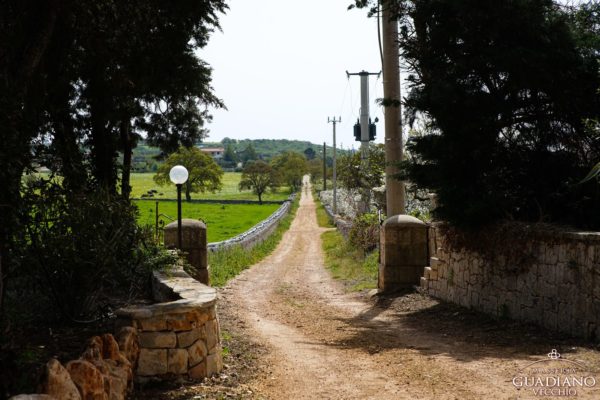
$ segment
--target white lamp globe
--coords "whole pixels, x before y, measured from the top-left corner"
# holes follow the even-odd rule
[[[189,176],[188,171],[185,167],[180,165],[176,165],[170,170],[169,175],[171,181],[175,184],[182,184],[186,182]]]

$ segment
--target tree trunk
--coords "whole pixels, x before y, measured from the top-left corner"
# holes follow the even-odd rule
[[[185,194],[186,200],[187,202],[191,201],[191,184],[189,180],[188,178],[188,180],[185,184]]]
[[[117,177],[115,165],[116,151],[108,117],[109,110],[108,97],[102,81],[102,75],[100,71],[97,71],[94,77],[90,80],[89,89],[91,122],[92,128],[92,149],[91,153],[93,165],[92,168],[94,176],[100,185],[111,194],[116,194],[116,185]]]
[[[259,200],[259,204],[262,205],[262,192],[259,192],[258,195]]]
[[[52,112],[52,116],[55,136],[53,144],[56,146],[57,153],[60,160],[60,166],[59,171],[63,178],[63,186],[70,191],[76,192],[83,188],[87,179],[83,162],[83,158],[77,140],[77,135],[75,131],[69,104],[69,91],[68,82],[64,82],[56,91],[56,96],[55,100],[56,106]]]
[[[123,160],[121,184],[121,194],[124,199],[129,199],[131,192],[130,178],[132,161],[133,142],[131,136],[131,125],[128,117],[121,121],[120,133],[123,152]]]

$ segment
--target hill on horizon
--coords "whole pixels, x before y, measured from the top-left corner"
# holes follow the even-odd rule
[[[251,144],[255,151],[263,159],[268,160],[281,153],[288,151],[293,151],[303,154],[307,148],[312,148],[317,156],[322,158],[323,146],[306,141],[282,139],[234,139],[226,137],[219,142],[202,142],[199,147],[227,147],[227,145],[231,145],[234,151],[238,153],[243,152]],[[327,145],[327,149],[328,157],[332,152],[332,147]]]

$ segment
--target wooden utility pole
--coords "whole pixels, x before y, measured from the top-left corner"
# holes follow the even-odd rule
[[[324,142],[323,145],[323,191],[326,191],[327,189],[326,178],[327,180],[326,171],[326,142]]]
[[[341,121],[341,116],[337,120],[334,116],[331,120],[328,116],[328,123],[333,123],[333,214],[336,215],[337,213],[337,179],[336,158],[336,124]]]
[[[398,21],[396,17],[394,8],[395,0],[381,0],[382,12],[383,81],[384,98],[388,104],[384,107],[385,125],[385,150],[386,172],[386,213],[388,217],[405,213],[405,194],[404,183],[392,177],[399,172],[397,165],[403,158],[403,140],[402,136],[401,97],[398,35]]]

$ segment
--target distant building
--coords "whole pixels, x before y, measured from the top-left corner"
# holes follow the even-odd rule
[[[205,153],[210,155],[213,159],[218,160],[222,159],[224,155],[225,149],[221,147],[217,147],[219,148],[200,148],[201,151]]]

